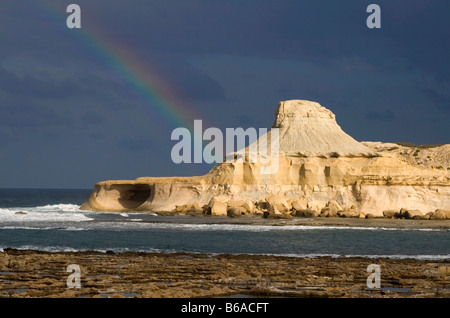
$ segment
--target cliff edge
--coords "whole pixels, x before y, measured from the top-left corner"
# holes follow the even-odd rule
[[[217,165],[205,176],[183,177],[144,177],[133,180],[104,181],[95,185],[94,191],[81,208],[85,210],[106,211],[131,211],[154,212],[174,211],[183,213],[191,211],[216,215],[227,215],[233,207],[236,213],[265,213],[271,215],[282,214],[293,210],[293,204],[297,205],[297,211],[314,211],[321,213],[324,209],[342,211],[350,210],[361,211],[377,216],[383,215],[383,210],[416,209],[424,213],[438,209],[450,210],[450,167],[419,164],[398,152],[392,151],[393,147],[405,147],[398,145],[383,148],[383,143],[358,142],[342,130],[332,112],[318,103],[304,100],[280,101],[275,114],[275,121],[271,130],[253,144],[227,157],[231,159]],[[449,160],[449,145],[442,145],[433,150],[443,160]],[[276,153],[267,149],[277,149]],[[277,169],[267,170],[268,166]]]

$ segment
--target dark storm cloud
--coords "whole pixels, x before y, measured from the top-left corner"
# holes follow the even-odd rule
[[[81,115],[80,118],[82,122],[92,125],[97,125],[103,123],[104,123],[105,119],[100,115],[96,112],[92,111],[87,111]]]
[[[179,70],[175,73],[170,74],[170,79],[166,78],[172,87],[179,87],[181,96],[186,100],[197,101],[201,100],[204,101],[223,101],[227,100],[225,89],[221,86],[213,79],[207,75],[191,69],[181,73]]]
[[[367,2],[357,0],[349,1],[269,1],[260,0],[239,2],[199,0],[200,1],[172,1],[156,2],[150,1],[135,3],[133,8],[127,2],[106,6],[99,0],[95,5],[99,10],[96,15],[92,14],[91,19],[101,23],[105,29],[115,33],[118,39],[143,50],[158,50],[162,52],[180,53],[184,55],[225,54],[269,58],[312,59],[319,63],[322,59],[363,53],[374,62],[380,62],[388,55],[393,54],[411,62],[412,66],[422,55],[444,58],[442,46],[448,47],[449,30],[446,26],[449,4],[444,1],[409,1],[405,4],[383,0],[376,1],[382,8],[383,26],[381,30],[370,30],[365,26]],[[436,66],[437,62],[430,59],[426,63]],[[117,18],[120,14],[122,23],[118,25]],[[141,36],[144,32],[146,35],[145,42]],[[382,45],[389,45],[388,49]]]
[[[99,114],[98,110],[109,113],[113,113],[119,111],[125,107],[133,108],[140,97],[133,91],[122,83],[97,76],[87,71],[76,75],[65,74],[67,78],[53,78],[49,75],[41,76],[42,74],[19,76],[0,67],[0,125],[13,128],[23,134],[28,129],[45,128],[56,126],[68,127],[74,124],[75,118],[79,117],[81,122],[92,125],[100,124],[105,122],[104,117]],[[96,110],[91,110],[92,106]]]
[[[67,167],[74,180],[85,180],[67,187],[91,187],[92,183],[107,178],[147,175],[167,175],[188,173],[189,169],[170,163],[170,133],[155,134],[148,126],[164,121],[170,126],[170,119],[164,117],[116,67],[127,68],[132,60],[109,60],[104,54],[116,54],[116,48],[125,48],[138,58],[142,73],[153,75],[161,84],[179,94],[180,99],[206,119],[214,118],[212,125],[242,126],[272,124],[277,101],[295,98],[314,100],[331,109],[347,132],[359,140],[403,140],[415,143],[448,143],[448,125],[450,70],[449,56],[450,48],[450,2],[437,0],[412,0],[408,1],[376,0],[382,11],[382,29],[371,30],[366,27],[367,7],[372,1],[351,0],[343,1],[246,0],[237,1],[185,0],[146,1],[76,0],[82,10],[82,32],[65,27],[66,7],[72,1],[50,0],[0,1],[0,153],[7,155],[9,165],[0,178],[0,186],[18,186],[37,185],[15,163],[14,154],[27,155],[27,148],[38,149],[35,154],[42,164],[34,174],[43,186],[61,184],[60,175],[53,171],[58,158],[65,158],[61,162],[73,162],[79,169]],[[411,129],[413,123],[420,123],[422,130]]]
[[[62,116],[53,110],[40,104],[32,104],[25,102],[8,101],[0,103],[0,125],[3,127],[8,127],[13,129],[19,133],[23,133],[23,129],[44,127],[66,125],[70,124],[71,120],[69,118]]]
[[[239,127],[250,127],[254,126],[255,122],[254,119],[253,119],[246,115],[238,115],[237,118],[237,123]]]
[[[133,7],[128,3],[116,3],[112,5],[107,1],[79,1],[78,3],[82,9],[84,31],[91,39],[67,29],[65,25],[65,6],[64,2],[46,1],[51,10],[32,1],[25,0],[19,5],[12,2],[4,4],[3,12],[10,13],[0,23],[4,26],[0,56],[0,60],[21,57],[34,59],[36,63],[50,64],[70,71],[78,69],[96,69],[97,71],[115,73],[115,71],[103,55],[111,49],[106,47],[102,47],[103,35],[96,33],[99,26],[111,45],[130,48],[135,51],[141,60],[146,61],[151,68],[160,72],[156,75],[169,86],[175,87],[185,100],[226,100],[224,89],[214,79],[198,70],[187,62],[189,57],[185,52],[178,54],[173,48],[178,45],[181,51],[194,43],[194,38],[200,37],[199,30],[189,38],[181,31],[185,28],[180,25],[181,30],[174,27],[171,23],[158,16],[155,23],[155,2],[136,2]],[[63,98],[69,94],[86,96],[93,93],[89,88],[96,87],[98,79],[84,78],[67,79],[57,82],[53,79],[40,78],[30,75],[21,78],[2,70],[3,89],[15,94],[20,91],[31,96],[57,98]],[[132,94],[133,88],[122,78],[122,87],[115,87],[119,83],[110,82],[110,94],[128,90]],[[175,11],[177,17],[181,8],[180,2],[174,2],[175,9],[168,6],[162,9],[170,15]],[[90,41],[98,42],[102,51],[94,52],[88,43]],[[6,32],[5,29],[14,29],[16,32]],[[119,61],[126,64],[130,61]],[[116,74],[118,79],[121,74]]]
[[[150,138],[127,138],[129,139],[124,139],[117,142],[116,146],[125,150],[128,151],[136,152],[151,151],[153,142]]]
[[[429,88],[422,88],[421,90],[424,95],[433,103],[440,109],[447,112],[450,112],[450,97],[443,94],[433,89]]]
[[[366,113],[366,119],[369,121],[392,122],[391,121],[395,119],[396,119],[397,116],[391,111],[390,110],[386,110],[383,112],[379,112],[371,111]]]
[[[48,72],[40,72],[37,74],[27,74],[19,76],[0,67],[0,90],[13,96],[16,96],[22,99],[27,97],[33,100],[56,99],[56,100],[65,99],[72,97],[94,98],[107,100],[117,98],[129,99],[133,97],[134,92],[127,86],[115,80],[102,78],[92,73],[87,70],[80,74],[69,74],[74,70],[70,70],[61,78],[55,78]]]
[[[0,89],[10,94],[24,97],[37,98],[45,98],[60,99],[75,95],[82,95],[88,93],[75,81],[64,79],[60,81],[48,78],[39,78],[32,76],[25,76],[21,78],[1,68],[0,69]]]
[[[186,56],[181,56],[178,54],[161,54],[157,52],[146,52],[146,60],[152,65],[154,72],[171,87],[176,88],[181,96],[184,100],[199,101],[197,100],[210,101],[223,101],[227,100],[226,94],[224,88],[215,80],[192,65],[186,60]]]

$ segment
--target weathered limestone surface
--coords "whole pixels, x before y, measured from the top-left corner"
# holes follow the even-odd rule
[[[39,298],[43,297],[72,298],[195,298],[228,297],[236,295],[247,295],[251,297],[289,297],[302,298],[309,297],[348,298],[386,297],[393,298],[450,298],[448,283],[450,276],[450,263],[446,260],[431,260],[343,257],[281,257],[265,255],[225,254],[207,255],[203,254],[157,253],[125,253],[77,252],[55,253],[6,249],[0,253],[0,269],[3,279],[0,280],[0,298]],[[371,290],[367,288],[366,281],[369,275],[365,269],[370,263],[379,265],[382,270],[381,287]],[[76,263],[81,267],[81,289],[67,289],[67,265]]]
[[[292,204],[286,208],[279,204],[270,204],[269,195],[278,195],[288,202],[300,201],[295,204],[300,207],[304,201],[307,205],[303,210],[315,210],[319,212],[324,208],[337,213],[337,209],[326,206],[333,200],[344,210],[363,211],[356,217],[364,217],[368,212],[372,216],[383,216],[384,210],[420,210],[423,215],[437,209],[450,211],[450,174],[447,167],[415,164],[413,160],[408,160],[416,151],[408,157],[392,150],[396,146],[383,147],[381,143],[360,143],[344,132],[335,120],[335,115],[329,110],[317,103],[303,100],[280,101],[273,127],[279,129],[279,137],[276,141],[279,153],[269,153],[270,162],[259,160],[262,148],[260,140],[256,141],[256,148],[250,146],[236,153],[233,159],[217,165],[207,175],[191,177],[144,177],[132,180],[105,181],[98,183],[89,199],[82,205],[82,209],[100,211],[131,211],[156,212],[182,210],[179,206],[196,204],[203,208],[204,213],[226,215],[228,209],[238,206],[224,205],[235,201],[246,201],[253,213],[286,214],[286,209],[293,209]],[[450,145],[443,145],[433,150],[441,162],[450,156]],[[277,168],[272,174],[263,169],[275,163]],[[267,147],[271,146],[272,131],[268,131]],[[432,160],[431,155],[426,151],[428,159]],[[213,199],[220,195],[220,200]],[[260,149],[255,152],[251,149]]]

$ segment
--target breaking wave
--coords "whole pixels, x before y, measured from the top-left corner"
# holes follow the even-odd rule
[[[389,259],[411,259],[433,261],[443,261],[450,260],[450,254],[436,255],[430,255],[426,254],[420,255],[394,254],[395,255],[383,254],[378,255],[366,254],[344,254],[322,253],[290,253],[286,254],[274,253],[228,253],[226,254],[243,255],[259,255],[281,257],[304,258],[320,258],[324,257],[337,258],[346,258]],[[140,253],[160,253],[173,254],[177,253],[196,254],[220,255],[224,254],[222,253],[185,252],[174,249],[146,248],[129,248],[125,247],[115,248],[104,248],[90,249],[76,248],[65,246],[49,246],[27,245],[24,245],[13,248],[17,250],[23,250],[40,251],[53,253],[66,252],[89,252],[112,253],[116,253],[116,254],[133,252]],[[0,248],[0,252],[3,252],[11,247],[1,246]]]
[[[32,207],[20,207],[0,208],[0,224],[8,226],[5,222],[9,223],[9,226],[13,226],[14,223],[19,223],[22,227],[26,224],[38,222],[79,222],[92,220],[92,218],[88,217],[88,214],[80,210],[80,206],[73,204],[55,204],[51,205],[47,205]]]

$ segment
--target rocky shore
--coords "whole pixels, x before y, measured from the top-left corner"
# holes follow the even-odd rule
[[[450,260],[430,260],[344,257],[336,258],[327,257],[307,258],[283,257],[256,255],[157,254],[151,253],[127,253],[75,252],[53,253],[24,250],[5,249],[0,255],[0,297],[54,297],[63,298],[86,297],[128,297],[158,298],[227,297],[239,296],[260,297],[319,297],[348,298],[385,297],[446,298],[450,297]],[[368,276],[367,267],[371,264],[380,265],[381,288],[368,289],[366,284]],[[73,273],[65,271],[71,263],[80,266],[80,288],[68,288],[67,279]]]
[[[426,220],[450,220],[450,211],[442,209],[437,209],[425,213],[417,209],[402,208],[397,210],[384,210],[374,214],[360,211],[353,205],[346,207],[341,206],[336,200],[331,200],[327,202],[315,201],[306,202],[305,200],[300,198],[294,199],[288,199],[279,195],[269,195],[263,200],[257,202],[253,202],[249,200],[230,201],[228,197],[224,195],[212,197],[209,203],[203,206],[197,201],[191,204],[187,204],[179,206],[168,212],[155,212],[161,215],[210,215],[215,216],[226,215],[232,218],[236,218],[246,215],[258,215],[265,218],[280,219],[289,219],[293,217],[308,218],[314,218],[318,217],[323,218],[338,217],[343,218],[376,219],[403,219]]]

